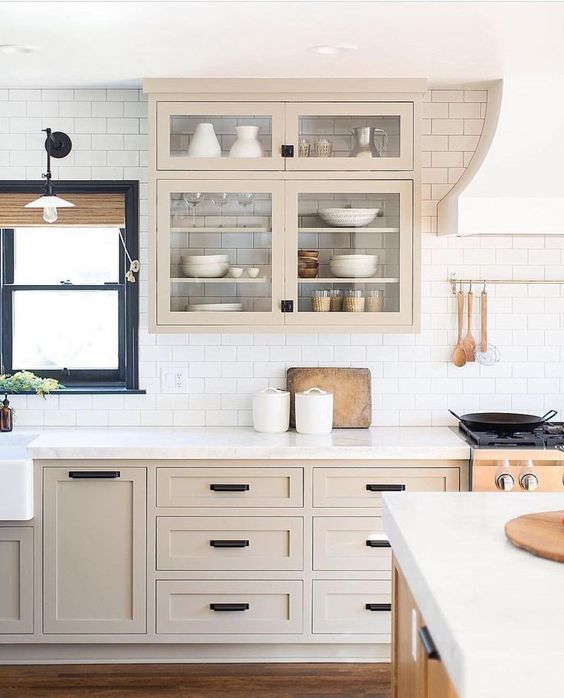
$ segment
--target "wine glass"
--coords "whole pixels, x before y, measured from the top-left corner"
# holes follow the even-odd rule
[[[192,215],[192,223],[193,227],[196,227],[195,218],[195,209],[198,204],[203,200],[205,194],[198,192],[190,192],[182,194],[182,197]]]
[[[256,194],[249,192],[244,192],[236,194],[236,199],[238,203],[244,210],[252,204],[254,200]],[[242,227],[246,228],[247,226],[245,222]]]
[[[220,192],[218,193],[214,193],[210,194],[210,201],[214,204],[218,206],[219,210],[219,216],[220,220],[219,227],[223,227],[222,220],[222,209],[224,205],[228,202],[228,193],[224,192]]]

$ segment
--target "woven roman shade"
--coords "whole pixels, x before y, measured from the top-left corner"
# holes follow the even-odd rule
[[[0,228],[58,225],[69,226],[100,226],[113,225],[123,227],[125,223],[125,196],[120,193],[58,193],[62,198],[75,204],[74,208],[58,208],[58,221],[54,224],[48,224],[43,219],[43,210],[25,208],[26,204],[36,199],[41,195],[39,190],[26,193],[0,193]]]

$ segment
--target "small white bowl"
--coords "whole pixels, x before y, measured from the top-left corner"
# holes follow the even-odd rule
[[[256,278],[259,276],[260,272],[260,268],[254,267],[250,267],[248,268],[247,269],[247,273],[250,278]]]
[[[242,276],[243,272],[243,268],[239,267],[230,267],[230,276],[236,279],[240,278]]]

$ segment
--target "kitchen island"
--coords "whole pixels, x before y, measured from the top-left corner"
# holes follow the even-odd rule
[[[411,657],[417,664],[417,627],[409,627],[409,618],[419,614],[428,630],[452,685],[451,691],[440,694],[462,698],[561,698],[563,691],[564,646],[562,633],[564,618],[564,564],[542,559],[514,547],[505,537],[504,526],[508,520],[527,513],[564,509],[563,494],[451,493],[384,494],[384,528],[392,546],[396,570],[396,590],[405,582],[417,609],[394,624],[396,661],[399,653],[400,676],[396,678],[395,696],[409,695],[402,683],[406,676],[416,684],[417,678],[408,676]]]

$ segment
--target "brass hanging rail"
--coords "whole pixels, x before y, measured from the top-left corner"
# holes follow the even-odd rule
[[[451,285],[452,293],[454,296],[461,285],[475,286],[484,285],[482,286],[501,284],[564,284],[564,279],[486,279],[482,278],[468,279],[460,279],[455,276],[457,275],[453,273],[448,276],[448,281]]]

